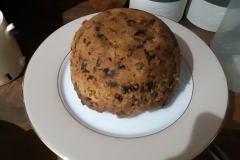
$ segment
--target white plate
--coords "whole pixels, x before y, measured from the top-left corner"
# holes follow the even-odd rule
[[[193,157],[204,149],[215,136],[223,120],[227,106],[228,91],[225,77],[221,67],[215,56],[206,44],[194,34],[182,26],[174,22],[167,19],[161,18],[170,28],[175,34],[181,48],[182,55],[187,62],[192,72],[194,87],[191,101],[187,109],[184,113],[177,121],[167,128],[152,135],[138,138],[119,138],[108,136],[95,132],[81,124],[71,116],[63,104],[59,95],[57,82],[60,67],[63,61],[70,49],[70,44],[75,32],[80,26],[83,20],[91,18],[93,14],[76,20],[62,27],[56,31],[43,42],[37,50],[28,65],[24,80],[24,88],[23,92],[27,113],[35,131],[47,146],[64,159],[73,160],[83,159],[92,160],[121,160],[125,159],[150,160],[162,160],[166,159],[170,160],[189,159]]]

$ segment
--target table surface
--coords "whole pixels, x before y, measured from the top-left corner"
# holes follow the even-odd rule
[[[16,29],[15,34],[16,39],[28,63],[30,59],[34,52],[43,40],[55,30],[65,24],[73,20],[86,15],[96,12],[87,1],[79,1],[74,0],[70,1],[65,3],[67,4],[59,3],[57,7],[51,1],[42,3],[38,2],[40,6],[37,6],[31,3],[25,4],[21,10],[16,19],[13,14],[9,15],[7,18],[14,21],[16,28],[19,27],[19,29]],[[6,121],[11,123],[20,127],[26,131],[30,131],[32,128],[27,116],[23,100],[22,89],[22,85],[24,70],[19,77],[13,81],[5,85],[0,86],[0,121]],[[229,91],[229,103],[225,118],[221,127],[222,130],[240,131],[240,94]],[[214,35],[213,32],[206,31],[199,28],[192,24],[183,16],[182,20],[179,23],[188,28],[202,39],[205,43],[209,45]],[[38,17],[39,22],[34,18],[30,16],[26,19],[22,18],[30,11]],[[30,7],[36,7],[37,9],[33,11]],[[45,22],[39,26],[40,22]],[[219,135],[216,137],[224,138]],[[49,18],[48,16],[50,12],[51,16]],[[27,22],[27,23],[23,25],[23,22]],[[28,26],[33,24],[33,26],[31,27]],[[3,147],[0,143],[0,148]],[[26,26],[29,29],[25,29]],[[200,158],[203,155],[199,155]],[[0,137],[1,135],[1,130],[0,131]],[[46,22],[50,24],[45,24]],[[9,134],[11,131],[9,129]],[[238,141],[238,146],[240,143]],[[0,127],[1,128],[1,122]]]

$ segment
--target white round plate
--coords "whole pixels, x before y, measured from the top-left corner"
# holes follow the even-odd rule
[[[89,15],[71,22],[57,30],[44,41],[37,50],[29,63],[25,74],[23,94],[27,112],[30,120],[35,131],[45,144],[57,154],[64,159],[69,160],[77,160],[81,159],[92,160],[124,160],[122,159],[151,160],[170,160],[189,159],[195,156],[207,147],[218,131],[224,117],[227,106],[228,90],[225,77],[221,67],[215,56],[206,44],[194,34],[182,26],[165,18],[161,18],[170,28],[174,32],[180,46],[183,58],[185,59],[192,73],[192,77],[194,84],[193,89],[192,98],[186,110],[179,119],[167,128],[151,135],[137,138],[118,138],[101,134],[92,130],[78,122],[68,111],[62,102],[61,97],[58,91],[58,83],[59,71],[64,60],[70,50],[70,45],[75,33],[81,25],[83,20],[91,18],[94,15]]]

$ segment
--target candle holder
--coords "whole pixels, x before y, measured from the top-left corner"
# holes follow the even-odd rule
[[[180,21],[183,15],[187,0],[130,0],[129,7],[130,8],[132,8],[142,10],[158,16],[164,17],[171,20],[178,22]]]
[[[21,51],[14,37],[11,33],[11,30],[15,28],[15,27],[12,23],[8,25],[4,17],[2,12],[0,10],[0,85],[3,85],[15,79],[22,71],[25,65],[25,57],[23,56]]]

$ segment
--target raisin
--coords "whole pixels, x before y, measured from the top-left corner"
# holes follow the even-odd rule
[[[145,84],[142,86],[141,87],[140,91],[143,92],[149,92],[153,89],[155,88],[155,84],[151,81],[149,81],[149,82]]]
[[[132,92],[132,88],[129,86],[122,86],[122,92],[123,94],[130,93]]]
[[[92,99],[88,97],[84,97],[87,99],[85,100],[91,101]]]
[[[116,20],[115,16],[114,18],[111,18],[110,21],[116,21]]]
[[[84,60],[82,63],[81,68],[82,72],[84,72],[88,73],[90,72],[86,69],[87,65],[87,60]]]
[[[148,92],[149,92],[153,89],[155,88],[155,83],[154,85],[153,81],[148,81],[150,82],[146,83],[146,85],[148,88]]]
[[[149,20],[151,21],[145,20],[141,20],[139,24],[142,25],[147,26],[147,27],[154,24],[156,20],[154,19]]]
[[[163,107],[168,103],[164,100],[162,104]]]
[[[115,76],[115,70],[110,70],[109,68],[105,68],[104,70],[103,68],[103,72],[106,74],[103,76],[107,77],[112,78]]]
[[[94,77],[95,76],[89,75],[87,79],[88,80],[92,80]]]
[[[120,47],[116,44],[113,45],[115,49],[118,49]],[[116,56],[116,51],[115,54]]]
[[[101,64],[101,61],[98,59],[94,68],[95,70],[99,68]]]
[[[115,87],[119,84],[116,82],[110,82],[109,81],[108,86],[113,87]]]
[[[118,62],[117,65],[117,69],[122,70],[120,69],[125,69],[125,65],[124,65],[120,62]]]
[[[106,68],[102,71],[106,74],[104,75],[108,74],[109,70],[109,68]]]
[[[156,55],[155,54],[151,55],[149,54],[152,52],[145,50],[144,51],[149,64],[150,66],[150,62],[155,58],[156,58]]]
[[[148,75],[147,78],[153,80],[151,79],[156,79],[156,76],[150,75]],[[151,68],[151,70],[152,70],[152,69]]]
[[[126,16],[126,13],[122,12],[120,12],[119,15],[122,16]]]
[[[134,33],[134,36],[144,35],[146,33],[144,31],[140,30],[138,30],[138,31]]]
[[[107,74],[109,75],[107,76],[111,78],[115,76],[115,70],[113,70],[109,72],[111,73]]]
[[[159,65],[163,64],[164,63],[166,62],[162,60],[160,60]]]
[[[128,49],[128,51],[127,56],[130,57],[132,55],[134,50],[132,49]]]
[[[88,41],[90,42],[87,42],[86,46],[87,46],[92,42]]]
[[[159,50],[160,50],[160,46],[159,46],[154,49]]]
[[[96,27],[96,31],[100,31],[100,27]]]
[[[133,39],[137,41],[141,40],[139,39],[134,37]]]
[[[110,11],[106,11],[107,15],[107,16],[111,16],[112,15]]]
[[[170,92],[172,90],[170,88],[166,88],[163,92],[163,94],[166,94]]]
[[[146,23],[149,21],[146,20],[141,20],[139,24],[142,25],[148,24]]]
[[[118,32],[115,30],[110,28],[110,31],[116,33]]]
[[[136,22],[135,20],[127,20],[128,27],[129,26],[131,26],[137,23]]]
[[[141,86],[140,91],[141,92],[145,92],[144,86]]]
[[[100,22],[98,22],[97,25],[99,26],[103,26],[105,25]]]
[[[117,99],[118,99],[119,102],[122,102],[123,98],[122,95],[121,95],[117,93],[116,92],[114,97]]]
[[[115,113],[118,115],[124,115],[126,113],[124,111],[120,111],[120,112]]]
[[[85,39],[84,37],[83,42],[86,43],[86,38]]]
[[[108,39],[105,35],[101,34],[99,34],[96,36],[102,40],[104,40],[108,41]]]
[[[149,37],[148,39],[147,37],[147,41],[153,42],[154,37],[153,39],[153,37]]]
[[[153,25],[154,24],[156,20],[155,19],[151,19],[149,22],[150,25]]]
[[[127,58],[123,57],[120,59],[122,61]]]
[[[139,49],[144,47],[142,46],[144,45],[136,45],[138,46],[134,46]]]
[[[83,57],[81,53],[79,53],[79,58],[78,56],[79,60],[83,60]]]
[[[139,89],[139,85],[138,84],[134,84],[132,85],[131,83],[130,85],[126,85],[122,86],[122,93],[124,94],[134,92],[138,90]]]
[[[132,106],[139,105],[139,100],[133,96],[132,99]]]

